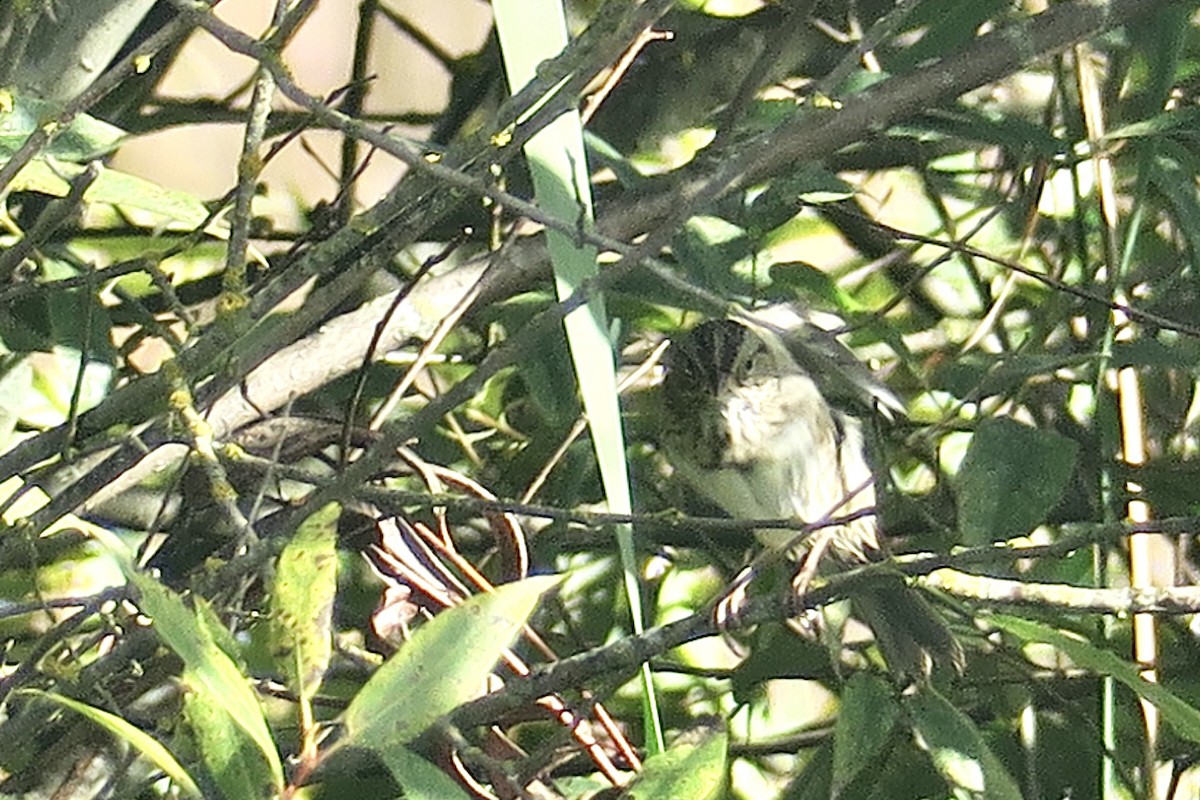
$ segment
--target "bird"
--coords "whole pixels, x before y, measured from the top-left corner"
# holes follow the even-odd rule
[[[870,373],[860,361],[847,368],[837,348],[810,346],[814,337],[774,325],[780,314],[708,320],[673,338],[663,357],[661,446],[675,473],[691,489],[735,519],[788,519],[819,527],[796,544],[799,532],[795,527],[756,529],[756,539],[771,551],[789,550],[801,564],[792,585],[798,593],[805,591],[825,556],[844,569],[889,558],[876,510],[875,476],[868,462],[861,420],[830,404],[818,385],[835,379],[878,408],[903,409],[899,400],[877,381],[862,378]],[[892,673],[910,680],[928,678],[935,666],[963,671],[963,649],[929,601],[898,576],[857,589],[851,599],[855,614],[870,627]],[[817,368],[838,376],[813,374]]]

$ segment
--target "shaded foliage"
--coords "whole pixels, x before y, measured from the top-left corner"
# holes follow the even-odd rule
[[[72,3],[0,3],[0,181],[6,185],[0,255],[0,628],[0,792],[8,796],[296,796],[473,796],[587,796],[624,783],[638,797],[1102,797],[1194,796],[1200,723],[1193,614],[1200,601],[1189,589],[1124,592],[1114,586],[1193,584],[1189,539],[1200,498],[1193,425],[1200,311],[1195,75],[1200,64],[1193,4],[1153,0],[1059,3],[1039,15],[1003,2],[576,3],[576,43],[509,100],[494,35],[460,57],[384,4],[365,0],[353,46],[355,67],[332,97],[310,95],[282,67],[314,4],[287,5],[260,39],[183,0],[130,9],[115,41],[53,33]],[[826,607],[816,635],[794,632],[781,568],[752,582],[749,615],[737,631],[717,631],[709,608],[754,548],[751,529],[721,519],[675,483],[659,447],[658,345],[702,319],[783,301],[802,307],[890,386],[906,415],[865,409],[883,489],[882,516],[895,552],[938,552],[822,579],[800,605]],[[622,401],[649,632],[633,638],[612,531],[588,429],[584,426],[541,229],[552,228],[603,252],[592,296],[603,294],[625,390]],[[969,655],[966,671],[900,687],[841,601],[864,581],[894,580],[899,569],[929,589]],[[239,123],[248,141],[227,196],[202,199],[111,167],[129,132],[184,132],[216,119]],[[583,99],[600,102],[586,128],[597,225],[548,215],[535,204],[520,148],[548,119]],[[168,97],[160,81],[196,27],[262,68],[235,98]],[[376,109],[370,100],[404,76],[369,75],[370,54],[412,35],[451,76],[449,97],[436,113]],[[262,166],[331,130],[344,138],[335,191],[287,220],[278,210],[290,189],[262,175]],[[668,749],[646,760],[647,716],[633,677],[651,661]],[[1133,611],[1158,613],[1158,686],[1138,676]],[[406,168],[385,198],[364,197],[360,169],[387,154]],[[107,65],[80,85],[41,70],[28,48],[53,47],[56,62]],[[854,394],[853,371],[810,344],[835,397]],[[1162,712],[1154,778],[1140,700]],[[1169,519],[1151,536],[1120,524],[1145,514]]]

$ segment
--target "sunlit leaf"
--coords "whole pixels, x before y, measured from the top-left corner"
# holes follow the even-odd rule
[[[126,742],[167,775],[185,795],[196,797],[202,796],[200,790],[187,771],[159,741],[119,716],[54,692],[45,692],[29,688],[21,693],[46,699],[85,717]]]
[[[1110,651],[1097,647],[1078,635],[1055,629],[1031,620],[1002,615],[993,615],[988,618],[990,624],[1027,642],[1038,642],[1051,645],[1067,656],[1078,666],[1113,678],[1159,709],[1164,720],[1182,737],[1200,744],[1200,711],[1161,685],[1144,679],[1135,665],[1123,660]]]
[[[256,746],[268,766],[273,784],[280,789],[283,784],[283,770],[272,736],[264,718],[261,706],[247,679],[232,660],[217,644],[203,617],[190,611],[178,595],[145,573],[131,568],[126,575],[139,591],[138,604],[142,611],[151,617],[156,633],[184,662],[189,681],[207,693],[207,699],[220,706]]]
[[[382,666],[355,696],[344,715],[345,735],[340,745],[374,750],[410,742],[438,718],[481,693],[485,679],[533,611],[540,596],[559,582],[558,576],[540,576],[501,586],[493,592],[474,596],[462,604],[442,612],[417,630],[413,638]]]
[[[920,746],[927,751],[936,769],[952,788],[956,796],[988,798],[992,800],[1021,800],[1020,790],[1012,777],[988,746],[972,720],[955,707],[930,686],[922,686],[916,692],[903,696],[904,707],[910,718]]]
[[[271,625],[273,653],[283,671],[290,676],[293,690],[310,699],[317,691],[329,666],[333,645],[333,606],[337,589],[337,522],[341,506],[331,503],[315,513],[302,523],[279,557],[273,584],[271,603]]]
[[[131,212],[142,212],[158,222],[178,223],[170,227],[187,230],[198,227],[208,217],[208,210],[198,198],[185,192],[169,189],[151,181],[107,167],[101,167],[95,180],[84,193],[84,201],[113,205]],[[37,158],[28,163],[13,180],[12,188],[60,197],[66,196],[70,189],[69,180],[81,172],[83,167],[73,163]],[[224,227],[214,222],[205,231],[220,238],[226,235]]]
[[[649,758],[635,780],[628,786],[622,796],[631,800],[705,800],[722,797],[726,774],[728,737],[724,731],[702,730],[697,735],[682,737],[674,742],[663,752]]]
[[[192,673],[185,670],[183,680],[185,687],[183,713],[200,753],[203,762],[213,780],[228,798],[265,799],[274,796],[276,787],[271,771],[262,754],[244,730],[237,725],[224,706],[222,699]]]
[[[51,156],[65,161],[84,162],[104,155],[115,149],[125,134],[123,130],[89,115],[78,113],[66,128],[56,131],[48,150]],[[5,160],[18,150],[29,136],[44,124],[53,120],[61,113],[61,109],[52,103],[25,95],[9,95],[10,100],[0,111],[0,160]]]

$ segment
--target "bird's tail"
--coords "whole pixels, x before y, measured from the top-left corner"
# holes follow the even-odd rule
[[[915,680],[927,677],[934,668],[949,668],[961,673],[966,665],[964,651],[944,620],[933,606],[918,590],[911,587],[899,576],[889,576],[854,594],[852,604],[855,614],[872,629],[881,652],[889,667],[894,673]]]

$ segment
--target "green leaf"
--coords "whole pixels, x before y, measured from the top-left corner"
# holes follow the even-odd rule
[[[827,741],[813,751],[802,771],[792,779],[784,797],[788,800],[828,800],[832,795],[832,745]]]
[[[883,67],[891,73],[906,72],[931,59],[942,59],[961,49],[973,40],[980,25],[1010,5],[1003,0],[976,0],[968,3],[918,3],[912,12],[905,15],[904,26],[909,30],[921,32],[920,38],[905,37],[902,41],[910,43],[900,50],[884,49]]]
[[[754,244],[744,229],[720,217],[699,215],[690,218],[672,239],[672,250],[690,281],[702,287],[721,294],[740,295],[746,291],[743,279],[734,272],[735,265],[751,258],[754,254]]]
[[[281,670],[290,677],[290,687],[301,696],[309,699],[316,694],[329,667],[333,645],[333,607],[337,589],[337,522],[341,507],[336,503],[330,503],[305,520],[279,557],[274,579],[271,603],[272,651]]]
[[[761,625],[752,633],[750,654],[733,673],[730,687],[736,702],[749,702],[767,681],[777,679],[795,679],[833,682],[837,679],[828,648],[814,638],[800,637],[780,624]]]
[[[125,135],[125,131],[99,119],[79,113],[66,128],[56,131],[46,152],[55,158],[66,161],[85,162],[99,157],[113,151]],[[8,94],[11,107],[0,114],[0,161],[9,159],[33,132],[59,115],[63,109],[52,103],[28,96],[15,96]]]
[[[1069,149],[1067,143],[1057,138],[1041,126],[1014,116],[961,107],[932,111],[920,117],[895,126],[891,131],[892,135],[922,138],[962,140],[1006,148],[1030,157],[1040,156],[1051,158]]]
[[[470,796],[458,784],[439,768],[402,745],[383,747],[376,751],[398,784],[403,788],[405,800],[470,800]]]
[[[980,545],[1026,533],[1042,521],[1060,497],[1072,473],[1078,446],[1074,441],[1056,433],[1032,428],[1008,418],[993,418],[982,421],[977,428],[960,468],[955,484],[958,501],[958,520],[962,540],[969,545]]]
[[[1148,366],[1190,370],[1200,361],[1200,344],[1189,338],[1181,338],[1167,341],[1148,337],[1140,337],[1134,340],[1114,342],[1112,350],[1112,367],[1117,368],[1131,366],[1139,367]]]
[[[845,313],[863,312],[863,306],[839,285],[829,274],[805,262],[781,262],[772,265],[769,270],[769,275],[773,284],[778,284],[794,291],[808,305],[816,305],[818,301],[821,306],[835,308]]]
[[[189,670],[185,670],[183,681],[188,690],[184,694],[183,713],[209,774],[227,798],[265,798],[277,796],[279,788],[273,779],[270,767],[245,731],[237,725],[224,706],[222,698],[214,693]]]
[[[900,712],[889,685],[880,678],[863,672],[854,674],[847,683],[842,695],[841,705],[834,732],[832,796],[839,797],[865,769],[870,769],[877,765],[890,739]]]
[[[188,772],[159,741],[120,717],[103,710],[56,693],[27,688],[19,693],[44,699],[76,712],[123,740],[163,771],[184,794],[195,797],[201,797],[201,791]]]
[[[1168,102],[1181,70],[1195,70],[1195,60],[1188,47],[1191,31],[1190,19],[1192,10],[1183,4],[1171,4],[1131,21],[1126,30],[1134,60],[1145,61],[1144,84],[1139,79],[1137,89],[1130,91],[1124,104],[1129,113],[1121,116],[1126,119],[1150,118],[1161,109],[1168,106],[1173,112],[1194,111],[1186,105]],[[1193,115],[1191,129],[1195,131],[1195,117]]]
[[[259,749],[270,771],[271,782],[279,790],[284,784],[282,765],[257,697],[235,663],[217,644],[202,614],[195,614],[186,607],[181,597],[146,574],[126,565],[127,576],[139,591],[138,606],[152,619],[154,628],[160,639],[182,659],[189,683],[198,691],[205,692],[214,704],[219,706]]]
[[[690,11],[702,13],[714,17],[739,17],[748,15],[760,9],[762,3],[758,0],[680,0],[680,6]]]
[[[994,626],[1026,642],[1037,642],[1051,645],[1066,655],[1078,666],[1113,678],[1134,692],[1138,697],[1155,705],[1163,717],[1180,736],[1200,744],[1200,711],[1159,684],[1150,682],[1142,678],[1137,667],[1123,660],[1110,651],[1097,647],[1082,637],[1029,620],[1002,615],[991,615],[988,619]]]
[[[684,736],[674,742],[665,751],[647,759],[642,770],[621,796],[630,800],[705,800],[722,797],[726,772],[728,736],[724,731],[704,730],[696,736]]]
[[[1193,149],[1176,142],[1163,140],[1156,143],[1155,149],[1157,154],[1151,169],[1147,170],[1152,187],[1162,193],[1174,211],[1173,222],[1184,236],[1193,250],[1200,249],[1200,205],[1193,192],[1186,191],[1200,168]]]
[[[1179,107],[1150,116],[1127,125],[1123,125],[1105,133],[1105,139],[1111,141],[1125,139],[1160,136],[1175,131],[1194,131],[1200,124],[1200,109],[1188,107]]]
[[[177,224],[170,226],[177,229],[190,230],[200,225],[208,217],[208,210],[199,199],[188,193],[169,189],[146,179],[101,166],[95,180],[84,193],[84,201],[91,203],[103,203],[115,206],[127,211],[134,210],[147,213],[155,219]],[[69,181],[85,168],[80,165],[39,157],[29,162],[14,178],[11,188],[15,190],[33,191],[64,198],[70,190]],[[226,228],[214,222],[205,231],[221,239],[227,235]]]
[[[808,204],[820,204],[840,201],[854,196],[854,188],[834,173],[822,167],[806,165],[773,180],[764,191],[754,197],[744,215],[732,218],[748,229],[763,232],[775,229],[797,214]]]
[[[969,353],[956,358],[934,369],[930,379],[931,388],[946,390],[958,398],[1010,393],[1016,391],[1033,377],[1050,375],[1056,370],[1078,366],[1091,358],[1072,355],[1024,353],[1007,353],[1002,356],[982,353]]]
[[[521,379],[536,407],[543,415],[549,425],[562,429],[568,428],[579,417],[580,408],[574,385],[572,365],[567,348],[561,340],[545,343],[545,345],[521,360],[520,371]]]
[[[626,156],[593,131],[584,131],[584,138],[590,154],[593,155],[592,162],[594,167],[607,167],[612,170],[617,179],[625,189],[637,189],[645,186],[649,181]]]
[[[412,741],[442,715],[480,694],[485,679],[525,623],[541,595],[561,581],[558,576],[540,576],[501,586],[491,593],[474,596],[460,605],[446,610],[418,629],[413,637],[374,674],[353,699],[344,716],[346,734],[339,745],[364,748],[382,754],[386,748]]]
[[[33,401],[37,396],[34,390],[34,370],[28,356],[17,356],[7,359],[8,363],[4,371],[0,373],[0,452],[6,451],[11,445],[10,439],[16,427],[18,421],[24,419],[27,409],[33,405]],[[3,353],[4,347],[0,343],[0,352],[8,357],[9,353]]]
[[[988,800],[1021,800],[1021,794],[1015,781],[988,746],[974,723],[927,684],[903,698],[904,706],[910,717],[919,745],[928,752],[936,769],[950,785],[956,797],[988,798]]]
[[[158,219],[163,219],[180,224],[175,227],[189,230],[198,226],[208,217],[209,209],[193,194],[167,188],[161,185],[128,173],[106,168],[101,170],[96,181],[84,195],[86,201],[105,203],[125,209],[135,209],[149,213]],[[214,222],[205,230],[210,234],[222,237],[228,234]]]

